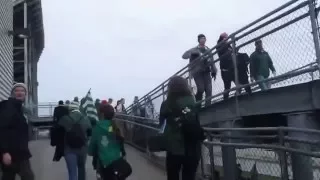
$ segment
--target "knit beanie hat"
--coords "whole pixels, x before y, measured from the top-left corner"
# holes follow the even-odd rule
[[[23,83],[15,83],[12,88],[11,93],[13,93],[13,92],[17,87],[21,87],[24,88],[24,89],[27,94],[27,86]]]
[[[68,105],[68,106],[70,110],[80,109],[79,108],[79,102],[73,101]]]

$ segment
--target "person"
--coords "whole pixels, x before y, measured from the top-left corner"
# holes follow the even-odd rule
[[[70,101],[68,100],[66,100],[65,103],[66,106],[70,105]]]
[[[99,108],[100,104],[101,104],[100,99],[97,98],[95,101],[95,106],[98,112]]]
[[[22,180],[34,180],[34,174],[31,167],[30,162],[31,155],[30,151],[28,147],[29,135],[29,131],[27,122],[27,118],[23,111],[23,106],[27,93],[27,88],[25,84],[21,83],[17,83],[13,85],[11,93],[11,97],[4,101],[0,102],[0,146],[1,162],[2,180],[15,180],[16,175],[18,174]]]
[[[73,98],[75,99],[72,101],[77,102],[79,103],[79,98],[77,96]]]
[[[58,123],[61,118],[69,113],[68,108],[64,106],[64,104],[62,100],[61,99],[58,103],[58,105],[59,106],[55,107],[53,117],[54,122],[57,123]]]
[[[113,102],[113,100],[114,99],[110,98],[109,97],[108,102],[111,106]]]
[[[135,96],[134,99],[132,109],[133,116],[141,116],[141,110],[140,109],[141,107],[138,96]]]
[[[175,76],[170,79],[168,86],[168,90],[167,99],[161,104],[160,113],[160,126],[166,125],[163,132],[164,141],[166,142],[165,148],[167,152],[166,161],[167,180],[176,180],[180,179],[180,172],[182,169],[182,180],[195,180],[196,173],[201,154],[201,142],[204,138],[203,131],[200,126],[196,113],[198,108],[195,103],[195,99],[191,92],[187,82],[183,77]],[[186,119],[182,118],[185,115],[191,118]],[[192,116],[187,115],[189,114],[193,114]]]
[[[126,114],[126,110],[124,104],[125,104],[125,100],[126,99],[122,98],[121,99],[117,101],[117,105],[114,108],[117,113]],[[126,123],[119,121],[117,121],[115,122],[120,131],[120,134],[123,136],[125,136],[126,131],[126,127],[125,125]]]
[[[79,103],[72,101],[69,106],[69,115],[64,117],[59,121],[58,125],[62,127],[65,131],[64,142],[65,142],[64,147],[64,157],[66,162],[69,178],[69,180],[86,180],[86,169],[85,169],[87,153],[87,142],[88,138],[91,134],[91,124],[90,120],[79,111]]]
[[[239,85],[244,85],[249,84],[248,75],[249,71],[248,70],[248,66],[250,62],[250,59],[247,53],[240,53],[238,48],[237,57],[237,61],[238,75]],[[249,86],[247,86],[244,88],[247,93],[250,94],[252,93],[251,87]],[[238,90],[239,95],[240,94],[242,90],[242,88]]]
[[[262,41],[263,40],[259,39],[255,41],[256,51],[251,54],[250,59],[250,71],[251,81],[257,81],[264,80],[268,78],[270,74],[270,69],[275,77],[276,75],[276,71],[271,58],[268,53],[264,50]],[[271,85],[270,82],[260,82],[259,85],[261,89],[261,90],[265,90],[270,89]]]
[[[197,101],[201,101],[203,97],[203,93],[205,93],[205,97],[207,98],[212,96],[212,78],[216,79],[217,69],[214,63],[213,62],[213,58],[211,55],[207,55],[204,59],[199,59],[199,57],[211,50],[204,44],[206,43],[206,39],[205,35],[199,33],[198,38],[198,43],[199,43],[196,47],[192,48],[185,52],[182,56],[183,59],[189,59],[189,65],[190,73],[193,77],[196,84],[197,90],[196,94],[195,96]],[[207,101],[206,104],[208,105],[212,101]]]
[[[235,84],[235,77],[234,66],[232,58],[232,47],[227,42],[228,38],[228,34],[224,32],[220,35],[218,40],[217,43],[217,48],[216,46],[217,51],[220,61],[220,65],[221,75],[224,85],[224,89],[225,93],[223,95],[224,100],[228,99],[229,98],[229,94],[228,89],[229,91],[231,87],[231,83],[234,82]]]
[[[93,166],[98,171],[101,176],[103,180],[122,180],[124,179],[119,179],[114,176],[116,176],[113,170],[112,164],[116,161],[127,156],[124,147],[124,138],[120,134],[119,130],[113,121],[114,113],[115,115],[114,108],[109,104],[101,104],[99,110],[99,116],[100,120],[94,128],[92,133],[92,137],[89,146],[88,153],[89,155],[97,158],[97,164]]]

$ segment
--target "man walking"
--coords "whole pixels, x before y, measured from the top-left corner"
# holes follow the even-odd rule
[[[34,174],[31,168],[30,162],[31,154],[29,148],[28,149],[29,133],[27,119],[26,115],[24,113],[24,109],[23,105],[27,94],[27,88],[25,84],[21,83],[16,83],[13,87],[11,93],[11,97],[7,100],[0,102],[0,152],[1,158],[2,180],[15,180],[16,175],[18,174],[22,180],[34,180]]]
[[[206,43],[206,39],[205,35],[199,33],[198,38],[198,43],[199,43],[196,47],[192,48],[185,52],[182,56],[183,59],[189,59],[189,65],[190,73],[194,79],[197,88],[197,92],[195,96],[195,97],[197,101],[201,101],[203,97],[203,93],[205,93],[205,97],[207,98],[212,96],[212,78],[216,79],[217,69],[212,61],[213,61],[212,55],[208,55],[202,58],[198,58],[201,56],[206,53],[210,50],[205,44]],[[206,104],[206,105],[211,104],[209,100]]]
[[[276,75],[276,71],[274,67],[273,62],[271,58],[268,53],[264,50],[263,45],[261,40],[259,39],[260,40],[255,41],[256,51],[251,54],[250,59],[250,71],[251,81],[257,81],[264,80],[268,78],[270,74],[270,69],[275,77]],[[265,90],[270,89],[271,85],[270,82],[260,82],[259,85],[261,89],[261,90]]]

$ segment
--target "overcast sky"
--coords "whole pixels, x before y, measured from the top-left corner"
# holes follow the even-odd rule
[[[131,103],[135,95],[141,96],[147,93],[185,65],[187,61],[181,59],[182,52],[197,44],[197,34],[204,33],[207,37],[207,45],[211,47],[215,44],[220,33],[225,31],[230,33],[238,29],[270,11],[288,0],[226,0],[222,1],[204,0],[93,0],[42,0],[45,34],[45,48],[40,60],[38,69],[39,85],[39,102],[57,101],[61,99],[71,99],[75,96],[83,97],[91,87],[93,97],[104,99],[111,97],[116,100],[122,97],[126,98],[127,105]]]

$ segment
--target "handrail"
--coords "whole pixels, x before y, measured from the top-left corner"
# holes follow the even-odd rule
[[[308,3],[308,1],[304,1],[300,3],[296,6],[286,11],[256,27],[244,33],[237,37],[234,36],[245,30],[261,21],[282,10],[299,1],[300,0],[292,0],[281,6],[269,13],[265,15],[253,22],[233,33],[229,36],[229,38],[234,37],[232,40],[227,42],[229,44],[234,43],[248,34],[253,32],[261,28],[266,26],[272,22],[277,20],[290,14],[294,12],[300,8],[305,7]],[[241,44],[236,47],[238,49],[242,47],[255,41],[256,39],[264,37],[294,23],[308,16],[308,13],[305,13],[284,24],[261,35],[248,41]],[[164,85],[166,87],[168,82],[172,76],[158,86],[139,99],[138,101],[140,104],[143,103],[144,99],[149,96],[152,96],[156,94],[163,89]],[[184,75],[189,72],[190,68],[191,68],[195,67],[196,63],[192,63],[191,65],[190,63],[184,67],[177,72],[173,76],[178,75]],[[197,59],[195,62],[199,62],[198,60],[205,57],[206,56],[212,56],[217,53],[217,51],[213,52],[212,51],[220,44],[216,44],[216,45],[204,54],[198,58]],[[126,108],[127,112],[129,112],[132,108],[134,104],[133,102],[131,105]],[[213,63],[219,62],[220,58],[218,59],[213,61]],[[190,78],[190,74],[189,76],[186,78]],[[237,87],[238,89],[241,87]]]

